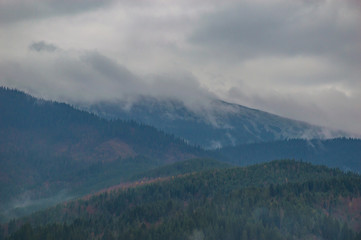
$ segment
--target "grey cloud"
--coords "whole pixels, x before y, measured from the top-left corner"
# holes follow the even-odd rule
[[[199,82],[197,80],[192,74],[185,72],[178,72],[159,74],[155,74],[144,76],[139,76],[133,73],[125,67],[114,60],[103,55],[97,52],[87,52],[80,57],[81,61],[89,66],[99,74],[102,84],[109,84],[113,90],[117,88],[117,91],[110,94],[108,92],[104,92],[104,96],[98,96],[101,98],[111,98],[120,100],[133,101],[139,97],[145,95],[160,99],[172,98],[183,102],[189,107],[194,109],[201,105],[206,107],[210,99],[215,97],[215,96],[200,86]]]
[[[30,50],[40,52],[44,51],[49,52],[53,52],[59,49],[58,47],[53,44],[49,44],[43,41],[38,41],[40,42],[35,42],[30,45],[29,48]]]
[[[350,5],[333,1],[280,1],[276,3],[261,5],[257,2],[243,1],[221,10],[205,15],[198,27],[188,40],[192,43],[199,46],[205,46],[205,51],[211,49],[222,55],[239,59],[257,56],[276,55],[328,55],[344,59],[349,58],[351,62],[356,59],[361,60],[361,47],[358,43],[361,41],[360,12],[357,8],[353,9]],[[353,16],[343,16],[351,12]]]
[[[0,70],[2,74],[0,81],[1,85],[19,88],[39,97],[69,102],[91,102],[101,100],[108,100],[133,95],[139,84],[136,76],[132,74],[125,68],[118,64],[113,60],[107,58],[98,53],[89,51],[84,53],[62,51],[49,55],[38,54],[30,58],[16,61],[4,61],[0,62]]]
[[[46,1],[38,0],[31,1],[23,0],[19,0],[15,1],[9,0],[2,0],[0,3],[0,23],[8,23],[21,21],[29,19],[36,19],[49,17],[63,15],[70,15],[78,13],[92,10],[110,4],[114,0],[106,0],[102,1],[92,0],[78,0],[74,1],[70,0],[61,1],[55,0],[44,0]]]
[[[121,65],[116,63],[115,61],[97,52],[86,52],[86,53],[82,55],[80,59],[91,66],[92,68],[104,76],[110,79],[118,80],[123,82],[128,81],[137,81],[136,78],[128,69]]]
[[[0,72],[2,72],[1,85],[18,88],[26,91],[34,95],[47,99],[53,99],[61,101],[77,103],[90,103],[100,101],[115,101],[119,100],[126,101],[130,104],[138,98],[144,96],[151,96],[159,99],[172,98],[182,101],[188,106],[194,108],[201,105],[205,106],[214,95],[202,88],[196,78],[189,73],[183,72],[142,76],[136,74],[115,60],[95,51],[88,51],[76,52],[63,50],[54,52],[50,55],[39,54],[33,55],[28,59],[16,61],[6,61],[0,62]],[[38,51],[47,51],[53,44],[40,42],[40,43],[30,45]]]
[[[192,110],[198,110],[201,108],[208,108],[211,100],[217,97],[201,86],[197,79],[191,74],[186,72],[176,72],[171,74],[155,75],[149,77],[154,81],[148,84],[148,89],[147,93],[154,97],[161,98],[174,98],[183,102],[188,107]]]

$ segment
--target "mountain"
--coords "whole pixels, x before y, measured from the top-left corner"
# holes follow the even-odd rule
[[[114,102],[101,102],[86,106],[85,104],[81,108],[94,113],[100,116],[110,119],[115,119],[134,120],[145,124],[150,125],[184,139],[190,143],[209,149],[219,148],[225,146],[232,146],[245,143],[262,142],[287,139],[292,138],[321,138],[340,136],[345,136],[346,134],[339,131],[334,131],[321,127],[311,125],[307,123],[293,120],[281,117],[265,112],[218,100],[213,100],[206,104],[196,104],[190,107],[180,101],[169,99],[160,100],[152,97],[142,97],[131,103],[122,101]]]
[[[70,198],[125,181],[134,174],[142,172],[158,166],[196,157],[202,157],[207,154],[199,148],[193,147],[183,141],[156,129],[133,121],[105,120],[87,112],[78,110],[67,104],[42,100],[30,96],[20,91],[0,88],[0,205],[0,213],[10,217],[9,209],[15,210],[30,206],[44,207],[49,204]]]
[[[179,176],[150,184],[102,193],[76,201],[68,202],[19,220],[10,222],[2,227],[9,240],[26,239],[155,239],[215,239],[320,239],[359,239],[361,235],[361,176],[307,163],[286,160],[244,167],[217,169]]]
[[[227,147],[214,151],[218,154],[218,158],[230,163],[243,166],[279,159],[294,159],[319,164],[326,165],[330,167],[336,167],[346,171],[352,171],[361,173],[361,139],[336,138],[336,139],[321,140],[317,139],[311,140],[293,139],[281,141],[266,142],[262,143],[247,144],[231,147]]]

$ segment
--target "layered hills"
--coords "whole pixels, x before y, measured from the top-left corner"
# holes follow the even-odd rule
[[[153,119],[160,119],[158,124],[191,133],[205,146],[218,138],[222,145],[232,145],[247,139],[252,143],[231,146],[213,151],[207,151],[202,148],[189,145],[191,141],[185,138],[178,138],[172,134],[155,128],[127,118],[120,120],[106,114],[112,112],[105,109],[103,114],[95,114],[77,109],[67,104],[39,99],[16,90],[0,88],[0,220],[4,221],[26,215],[31,212],[51,206],[63,201],[81,197],[108,188],[115,189],[146,184],[150,182],[165,181],[185,175],[188,176],[211,170],[228,168],[232,165],[246,165],[279,159],[295,159],[360,172],[360,140],[355,139],[309,140],[286,140],[263,142],[272,139],[282,139],[293,134],[299,135],[312,132],[321,138],[323,129],[300,122],[282,118],[259,111],[221,102],[214,103],[214,115],[208,115],[207,122],[198,117],[207,115],[204,111],[197,112],[191,111],[179,102],[171,102],[175,105],[169,108],[176,112],[165,113],[163,107],[158,111],[150,112],[159,107],[158,99],[148,110],[146,101],[140,115]],[[241,180],[250,183],[256,180],[247,176]],[[321,179],[328,175],[316,173]],[[226,139],[230,140],[234,138],[239,140],[226,143]],[[243,132],[245,121],[248,133]],[[265,173],[265,182],[271,176]],[[149,114],[143,115],[146,108]],[[225,175],[234,173],[225,171]],[[164,114],[170,117],[163,119]],[[107,115],[107,119],[99,117]],[[212,160],[207,158],[217,159],[223,161]],[[288,181],[292,178],[287,176]]]

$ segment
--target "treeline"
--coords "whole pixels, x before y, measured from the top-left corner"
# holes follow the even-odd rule
[[[343,209],[350,199],[361,199],[361,177],[354,174],[345,174],[339,171],[292,161],[279,161],[245,168],[237,168],[208,171],[174,178],[167,181],[98,195],[86,200],[71,202],[21,220],[25,224],[17,231],[11,234],[7,239],[202,239],[309,239],[313,238],[328,239],[357,239],[361,236],[357,231],[357,221],[350,215],[338,215],[339,209]],[[13,226],[22,222],[12,222]]]

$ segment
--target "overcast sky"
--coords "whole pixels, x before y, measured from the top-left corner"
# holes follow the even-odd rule
[[[201,103],[215,97],[280,115],[316,124],[361,134],[361,0],[244,0],[240,1],[196,0],[125,0],[121,1],[75,0],[0,0],[0,85],[21,89],[31,94],[49,99],[71,102],[95,102],[101,100],[128,99],[133,100],[139,95],[150,95],[160,97],[172,96],[186,101],[188,105]]]

